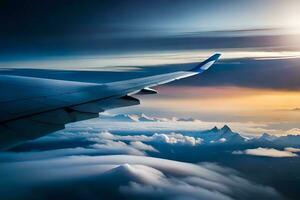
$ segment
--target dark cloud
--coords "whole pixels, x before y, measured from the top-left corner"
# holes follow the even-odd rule
[[[233,86],[253,88],[270,89],[295,90],[299,90],[300,86],[300,82],[298,78],[298,74],[300,73],[300,66],[299,68],[300,58],[294,58],[286,59],[268,59],[264,60],[246,59],[220,60],[221,61],[200,77],[193,77],[180,81],[171,84],[178,86],[182,85],[191,86]]]
[[[276,59],[268,58],[261,60],[251,58],[235,59],[221,59],[221,60],[205,73],[198,76],[171,83],[168,85],[181,86],[196,86],[200,87],[207,86],[233,86],[253,88],[291,90],[299,90],[300,86],[300,80],[297,75],[300,74],[300,58],[286,58]],[[125,72],[107,71],[78,71],[56,70],[23,69],[12,69],[0,71],[1,74],[7,74],[31,76],[68,80],[92,82],[104,82],[128,79],[151,75],[161,73],[166,73],[174,70],[185,69],[189,69],[196,64],[176,64],[174,65],[164,65],[148,67],[137,67],[139,70],[123,73]],[[226,51],[222,54],[226,57]]]
[[[199,21],[203,18],[208,18],[213,14],[223,19],[235,17],[223,13],[224,9],[232,10],[241,15],[240,10],[246,10],[254,6],[252,2],[240,1],[233,1],[225,6],[221,1],[198,1],[194,0],[184,1],[173,1],[165,0],[154,2],[133,0],[127,1],[114,0],[96,1],[82,1],[78,0],[72,1],[65,0],[61,1],[17,1],[1,1],[0,14],[1,31],[0,36],[0,51],[2,59],[7,59],[7,56],[13,56],[9,58],[14,60],[16,55],[28,57],[30,54],[34,58],[41,55],[98,54],[126,53],[130,52],[143,51],[175,50],[240,48],[289,49],[298,49],[297,35],[286,34],[282,30],[266,28],[259,29],[251,27],[242,27],[238,30],[226,31],[207,31],[206,26],[211,23],[219,30],[225,30],[229,28],[216,20]],[[266,2],[256,1],[257,5],[266,6]],[[217,9],[221,9],[219,13],[213,12]],[[195,28],[187,28],[186,23],[190,26]]]
[[[236,48],[240,49],[258,49],[267,51],[272,50],[282,51],[299,50],[299,44],[297,41],[298,35],[271,35],[247,35],[243,36],[235,35],[230,36],[231,31],[222,33],[218,36],[214,36],[209,32],[204,32],[200,34],[193,35],[189,34],[183,35],[166,35],[158,31],[155,33],[149,33],[145,30],[141,30],[133,28],[129,30],[129,28],[126,30],[117,30],[111,29],[114,33],[101,31],[101,35],[88,37],[84,34],[75,37],[69,36],[64,37],[50,36],[55,38],[47,39],[40,39],[36,38],[19,41],[21,39],[14,39],[11,41],[3,38],[2,45],[0,50],[2,54],[1,59],[16,59],[8,56],[17,54],[19,59],[20,55],[29,56],[33,59],[37,56],[52,56],[54,55],[59,56],[70,55],[117,54],[141,51],[145,52],[183,50],[193,50],[232,49]]]

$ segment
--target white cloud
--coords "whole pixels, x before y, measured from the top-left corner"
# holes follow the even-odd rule
[[[111,133],[107,131],[103,131],[98,134],[91,136],[91,138],[89,138],[89,140],[94,141],[102,141],[104,139],[109,140],[113,140],[130,141],[151,141],[151,137],[150,136],[142,135],[123,135],[111,134]]]
[[[170,133],[166,134],[154,133],[156,134],[145,136],[147,135],[118,135],[112,134],[106,131],[104,131],[91,138],[89,140],[98,142],[97,141],[101,142],[103,139],[106,140],[128,141],[152,142],[158,142],[170,144],[190,145],[193,146],[201,144],[202,140],[203,139],[184,135],[179,133]]]
[[[8,151],[0,153],[0,162],[15,161],[19,161],[38,160],[47,159],[60,157],[74,155],[86,155],[98,153],[100,152],[96,150],[97,149],[78,147],[74,148],[56,149],[41,151],[37,151],[17,152],[12,152]]]
[[[247,149],[243,151],[234,151],[233,154],[243,154],[256,156],[273,157],[297,157],[298,155],[290,151],[285,150],[283,151],[272,148],[266,148],[258,147],[260,148],[252,149]]]
[[[102,140],[100,145],[100,143],[99,143],[91,145],[91,147],[98,150],[98,152],[101,152],[107,154],[121,154],[138,155],[144,155],[146,154],[142,151],[140,151],[140,150],[130,146],[123,142],[119,141],[106,140]]]
[[[291,129],[287,131],[286,132],[287,135],[300,135],[300,129],[298,128],[295,128]]]
[[[286,147],[284,150],[289,152],[296,153],[300,152],[300,148]]]
[[[134,148],[139,150],[146,151],[158,152],[158,150],[157,150],[153,147],[150,145],[144,144],[143,142],[137,141],[132,141],[134,142],[130,142],[130,145]]]
[[[152,141],[158,141],[171,144],[176,144],[189,145],[194,146],[201,143],[203,140],[200,138],[195,138],[190,136],[186,136],[181,134],[175,133],[165,134],[161,134],[155,133],[152,137]]]
[[[19,199],[28,197],[31,193],[23,193],[24,190],[35,190],[42,194],[48,186],[53,184],[64,192],[64,197],[80,195],[82,191],[89,190],[89,197],[94,198],[102,199],[103,195],[110,195],[121,192],[123,196],[133,199],[172,199],[180,197],[185,197],[185,199],[207,199],[211,200],[250,199],[254,196],[259,199],[281,199],[281,196],[273,189],[269,187],[256,184],[241,177],[234,171],[211,164],[194,164],[150,157],[140,156],[116,155],[109,156],[76,156],[34,161],[3,163],[0,167],[0,184],[6,184],[5,191],[0,191],[3,196],[8,198],[15,194]],[[114,193],[105,193],[104,186],[114,190]],[[71,183],[73,190],[63,189],[69,187],[69,183]],[[23,188],[17,193],[11,192]],[[54,192],[53,187],[50,191],[50,195]],[[28,176],[34,172],[35,176]],[[38,188],[44,188],[40,192]],[[6,177],[5,174],[12,174]],[[35,186],[37,182],[39,187]]]

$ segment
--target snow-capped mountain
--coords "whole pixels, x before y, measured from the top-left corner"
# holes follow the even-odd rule
[[[102,119],[101,120],[105,121],[120,122],[138,122],[138,118],[133,115],[122,114],[114,115],[107,115],[101,114],[98,116]]]
[[[142,113],[141,115],[137,115],[139,123],[140,122],[151,122],[160,121],[158,119],[149,117],[146,115]]]
[[[246,138],[245,138],[239,134],[232,131],[228,125],[224,125],[221,129],[217,128],[216,126],[210,130],[204,131],[197,135],[198,136],[203,139],[205,143],[214,144],[224,143],[231,144],[240,143],[244,143],[246,140]]]
[[[120,122],[157,122],[161,121],[161,120],[157,118],[153,118],[146,115],[142,113],[143,114],[121,114],[115,115],[101,114],[98,116],[102,119],[101,120],[109,121]]]
[[[265,133],[263,133],[258,139],[257,137],[257,141],[264,142],[270,142],[275,140],[278,138],[275,136],[273,136],[269,134]]]
[[[190,134],[189,132],[182,132],[181,130],[182,135],[189,135],[197,139],[198,138],[203,140],[203,144],[239,144],[243,145],[245,144],[250,145],[271,146],[275,145],[284,146],[300,146],[300,136],[295,135],[281,136],[274,136],[267,133],[262,134],[260,137],[248,138],[244,137],[239,133],[232,131],[228,125],[224,125],[221,129],[216,126],[211,129]],[[114,115],[104,114],[100,114],[101,120],[111,122],[132,122],[137,123],[137,122],[141,123],[152,122],[169,122],[174,123],[178,122],[178,126],[180,127],[179,121],[180,123],[189,122],[196,122],[200,120],[192,118],[176,118],[174,117],[170,119],[162,118],[150,117],[144,114],[122,114]],[[175,123],[174,126],[177,126]],[[169,130],[172,131],[172,129]]]

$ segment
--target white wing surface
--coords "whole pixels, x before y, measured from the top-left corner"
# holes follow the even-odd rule
[[[109,109],[127,106],[138,105],[140,100],[128,95],[137,93],[146,94],[151,94],[157,92],[149,87],[151,87],[159,85],[198,74],[208,69],[220,56],[220,54],[215,54],[189,71],[180,71],[158,75],[121,81],[102,84],[49,79],[7,75],[0,75],[0,149],[4,149],[9,148],[27,140],[34,139],[44,135],[64,128],[64,124],[97,117],[98,113]]]

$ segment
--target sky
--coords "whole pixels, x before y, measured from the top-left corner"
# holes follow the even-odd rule
[[[2,24],[1,39],[1,54],[7,55],[12,53],[25,54],[59,55],[72,53],[83,54],[117,52],[123,54],[125,50],[130,51],[171,48],[174,38],[180,36],[191,36],[198,33],[208,36],[212,36],[223,31],[233,31],[235,36],[241,31],[247,35],[254,35],[258,31],[263,35],[270,31],[280,35],[284,32],[292,33],[300,30],[299,15],[298,8],[300,3],[295,0],[282,1],[278,0],[257,0],[249,1],[243,0],[223,1],[219,0],[205,1],[188,0],[184,1],[177,0],[173,1],[166,0],[151,2],[143,0],[113,1],[92,1],[85,2],[78,0],[72,1],[65,0],[61,1],[48,1],[44,2],[36,1],[2,1],[0,19]],[[165,40],[166,44],[157,45],[161,40]],[[189,48],[191,44],[187,44],[181,48]],[[214,34],[210,31],[220,31]],[[214,44],[204,44],[204,46],[210,45]],[[278,29],[285,29],[279,32]],[[244,31],[248,29],[248,34]],[[201,48],[201,44],[196,45]],[[150,44],[155,41],[154,45]]]
[[[248,1],[244,0],[223,1],[219,0],[203,1],[190,0],[186,1],[176,1],[163,0],[154,2],[133,0],[125,1],[65,1],[1,1],[0,16],[1,27],[0,38],[0,68],[10,69],[9,73],[25,73],[50,76],[55,73],[42,70],[72,70],[99,71],[111,72],[110,80],[117,80],[131,76],[136,77],[156,73],[166,72],[181,68],[186,69],[216,52],[222,53],[221,60],[203,75],[159,87],[160,95],[142,98],[142,105],[138,107],[118,110],[112,112],[144,112],[153,116],[167,116],[192,117],[209,122],[223,122],[264,123],[282,133],[299,127],[300,113],[299,77],[300,71],[299,59],[300,55],[299,41],[300,26],[299,1],[261,0]],[[89,82],[94,75],[90,72],[85,78]],[[72,74],[66,79],[75,79],[79,77]],[[109,81],[103,74],[103,82]],[[56,74],[61,79],[67,78]],[[7,69],[0,71],[6,73]],[[29,71],[33,67],[35,71]]]
[[[205,199],[209,200],[260,199],[299,199],[300,171],[300,78],[300,0],[294,0],[86,0],[0,0],[0,74],[7,74],[97,83],[102,83],[190,69],[214,53],[222,53],[221,59],[203,74],[156,87],[158,94],[133,96],[141,100],[141,105],[110,110],[100,114],[98,118],[67,124],[64,129],[21,144],[6,151],[0,151],[0,196],[5,199],[43,199],[135,199],[182,200]]]

